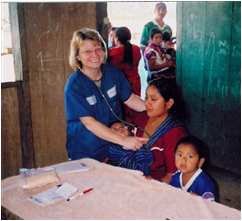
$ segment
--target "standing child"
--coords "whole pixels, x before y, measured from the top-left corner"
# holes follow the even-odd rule
[[[175,163],[178,170],[172,177],[170,184],[173,186],[194,194],[202,196],[202,198],[207,199],[213,201],[215,200],[215,187],[213,182],[207,174],[203,172],[201,168],[205,161],[205,146],[202,141],[197,138],[193,136],[188,136],[181,139],[177,144],[175,152]]]

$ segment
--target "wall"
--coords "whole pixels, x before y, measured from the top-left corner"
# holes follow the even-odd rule
[[[60,162],[67,160],[67,155],[65,145],[66,140],[64,108],[64,85],[69,75],[72,71],[69,66],[68,62],[69,46],[73,31],[83,27],[102,29],[102,23],[103,19],[106,15],[106,3],[92,3],[17,3],[17,14],[11,14],[12,19],[17,16],[19,20],[19,26],[13,27],[13,34],[19,28],[20,44],[21,45],[20,52],[22,60],[23,81],[13,85],[9,88],[2,88],[2,103],[9,104],[2,109],[2,155],[2,169],[7,172],[2,177],[13,175],[17,173],[19,167],[24,166],[33,166],[38,167]],[[16,158],[16,162],[14,165],[14,158]],[[21,92],[18,95],[17,90]]]
[[[240,137],[241,139],[240,120],[240,82],[241,58],[240,53],[241,49],[240,45],[241,34],[240,2],[179,2],[177,6],[177,71],[177,78],[183,89],[184,97],[190,111],[191,118],[188,124],[190,131],[204,140],[209,145],[211,163],[216,166],[227,169],[236,173],[240,173],[241,148]]]
[[[14,88],[2,88],[1,93],[1,169],[2,167],[1,174],[2,177],[6,177],[17,173],[19,168],[20,168],[22,163],[21,150],[20,133],[20,129],[19,124],[20,126],[19,117],[18,106],[17,89],[13,87]]]
[[[81,5],[75,4],[46,4],[42,3],[38,4],[32,3],[28,3],[23,5],[24,25],[25,42],[27,61],[27,65],[29,76],[29,83],[31,102],[31,112],[36,165],[41,166],[63,161],[67,159],[65,145],[66,136],[65,133],[65,121],[63,101],[63,91],[65,82],[68,76],[72,71],[69,67],[68,62],[69,43],[72,36],[73,31],[84,26],[95,28],[96,24],[95,16],[96,12],[95,4],[86,3]],[[82,19],[92,17],[94,19]]]

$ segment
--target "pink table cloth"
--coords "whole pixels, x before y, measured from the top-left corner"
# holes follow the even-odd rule
[[[240,211],[215,202],[210,202],[205,200],[198,196],[192,195],[181,190],[160,182],[145,178],[141,172],[115,167],[90,159],[83,159],[78,161],[87,164],[90,169],[86,171],[64,174],[60,175],[61,182],[67,182],[78,188],[83,189],[93,187],[93,191],[83,195],[70,201],[60,201],[54,204],[43,207],[30,202],[29,197],[34,194],[49,188],[55,185],[54,183],[29,190],[25,190],[19,186],[21,176],[15,176],[2,180],[1,196],[2,206],[15,215],[23,219],[36,219],[41,220],[46,219],[50,220],[54,219],[58,220],[63,219],[67,220],[74,219],[160,219],[231,219],[241,219]],[[66,162],[61,165],[70,163]]]

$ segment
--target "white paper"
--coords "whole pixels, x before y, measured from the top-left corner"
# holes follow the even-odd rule
[[[59,188],[55,186],[56,187],[51,188],[46,191],[42,192],[31,197],[30,198],[31,201],[39,205],[42,205],[43,206],[51,204],[55,202],[63,199],[63,197],[57,194],[56,195],[56,190]]]
[[[39,193],[31,197],[30,198],[31,201],[39,205],[45,206],[56,202],[60,200],[65,200],[72,196],[74,193],[78,191],[78,189],[70,184],[68,183],[64,183],[59,187],[56,186],[51,188],[46,191]]]
[[[78,191],[78,189],[70,184],[68,183],[64,183],[63,185],[56,190],[56,194],[63,197],[64,199],[68,199],[71,196],[76,192]]]

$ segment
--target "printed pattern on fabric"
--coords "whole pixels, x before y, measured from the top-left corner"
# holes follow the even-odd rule
[[[145,48],[144,55],[147,60],[152,59],[150,58],[154,58],[156,59],[156,63],[159,64],[163,64],[165,62],[166,58],[165,59],[165,54],[161,46],[157,45],[150,43],[152,44],[150,44]]]
[[[167,53],[167,49],[159,45],[156,45],[152,43],[148,43],[150,44],[145,48],[144,55],[144,59],[146,63],[146,67],[149,74],[149,75],[152,79],[161,77],[162,76],[167,77],[171,77],[171,78],[175,77],[175,67],[165,66],[158,68],[155,69],[149,66],[150,61],[154,59],[156,64],[159,65],[165,64],[167,62],[165,61],[171,60],[171,56]]]
[[[145,175],[149,175],[149,168],[151,164],[153,159],[151,151],[147,149],[143,148],[139,149],[138,151],[126,150],[119,146],[115,145],[109,148],[109,157],[111,164],[125,168],[142,171]]]

